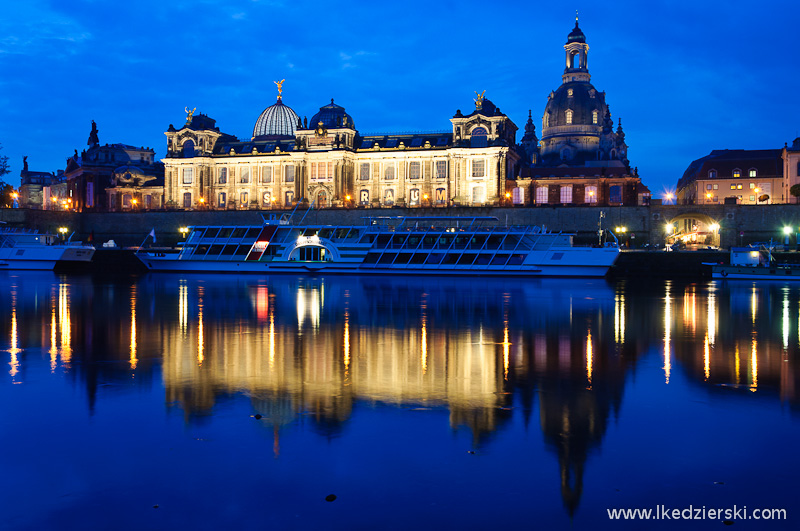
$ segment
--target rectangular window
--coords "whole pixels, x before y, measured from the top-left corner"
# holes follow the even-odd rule
[[[86,185],[86,207],[92,207],[94,206],[93,187],[93,182],[87,182]]]
[[[622,186],[618,185],[614,185],[609,187],[609,201],[613,203],[622,203]]]
[[[597,195],[597,186],[585,186],[585,203],[596,203],[598,199]]]
[[[223,209],[226,205],[226,194],[225,192],[221,192],[218,196],[218,207]]]
[[[359,177],[360,175],[360,180],[369,180],[370,176],[370,167],[368,163],[361,163],[359,172],[360,170]]]
[[[435,191],[434,199],[437,204],[443,204],[447,202],[447,192],[446,188],[437,188]]]
[[[395,177],[395,165],[390,163],[385,166],[384,171],[384,179],[389,180],[393,180]]]
[[[284,171],[285,173],[285,179],[284,179],[286,183],[293,183],[295,178],[295,166],[291,165],[287,166],[286,165]]]
[[[285,205],[288,206],[292,205],[294,201],[294,191],[286,191],[285,194]],[[292,168],[294,167],[290,165],[287,169],[291,167]]]
[[[359,201],[361,205],[368,205],[369,203],[369,190],[365,189],[361,189],[360,192]]]
[[[420,162],[409,162],[409,179],[420,179],[420,170],[421,166]]]
[[[513,204],[524,204],[524,188],[519,187],[515,187],[512,192]]]
[[[272,183],[272,166],[266,166],[262,167],[262,178],[261,180],[262,184],[267,184]]]
[[[548,204],[548,186],[540,186],[536,188],[536,204]]]
[[[749,198],[751,202],[754,202],[756,198],[755,199],[755,195],[750,195]]]
[[[189,192],[185,192],[183,195],[183,207],[186,208],[191,208],[192,206],[192,194]]]
[[[733,176],[733,178],[740,178],[741,174],[740,170],[736,169],[737,170],[734,170],[732,174]]]
[[[248,184],[249,182],[250,174],[250,170],[249,166],[242,166],[240,172],[240,183],[243,184]]]
[[[737,183],[737,189],[742,189],[743,187],[742,183]]]
[[[736,185],[735,184],[731,184],[730,187],[731,190],[735,190],[736,189]]]
[[[755,183],[751,182],[750,184],[749,182],[749,187],[751,190],[755,189]]]
[[[713,190],[718,190],[719,188],[719,184],[713,184]]]
[[[754,169],[750,169],[749,172],[749,177],[752,178],[756,178],[757,174],[757,171]]]
[[[332,162],[328,162],[327,165],[327,173],[326,178],[331,181],[334,177],[334,163]]]
[[[183,171],[183,184],[192,184],[193,180],[193,168],[184,168]]]
[[[240,207],[244,207],[248,206],[248,192],[241,192],[240,195]]]
[[[560,189],[560,202],[563,204],[572,204],[572,194],[573,190],[572,185],[562,185]]]
[[[221,168],[219,169],[218,182],[220,184],[226,184],[227,182],[227,168]]]
[[[707,184],[706,187],[707,190],[711,190],[712,189],[712,185],[711,184]]]
[[[264,206],[266,206],[270,205],[272,201],[272,197],[270,192],[263,192],[262,197],[262,202]]]
[[[713,197],[713,202],[718,202],[718,197],[716,196]]]
[[[436,162],[435,166],[436,170],[436,179],[447,179],[447,161],[441,160]]]
[[[472,160],[472,178],[481,178],[485,177],[485,163],[484,159]]]

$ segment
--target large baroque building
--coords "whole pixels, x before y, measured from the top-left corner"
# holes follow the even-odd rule
[[[599,91],[592,85],[588,65],[589,46],[576,18],[576,23],[564,46],[566,63],[561,86],[549,94],[542,118],[542,138],[538,139],[530,112],[520,147],[525,158],[514,191],[514,202],[518,204],[607,204],[611,205],[648,203],[650,192],[641,183],[636,169],[632,170],[628,159],[628,148],[620,121],[615,131],[605,93]]]

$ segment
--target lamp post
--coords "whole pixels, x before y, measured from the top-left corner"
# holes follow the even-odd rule
[[[200,209],[202,209],[205,205],[205,198],[201,197],[200,196],[199,201],[198,199]]]
[[[668,193],[665,195],[665,199],[666,199],[668,203],[672,201],[673,197],[673,195],[672,193]]]
[[[62,240],[62,241],[65,240],[65,236],[67,231],[68,231],[67,227],[63,227],[63,226],[58,228],[58,232],[60,233]]]
[[[792,227],[788,226],[784,226],[783,228],[784,236],[784,250],[788,250],[789,248],[790,235],[793,230]]]
[[[183,226],[179,228],[179,231],[184,239],[185,241],[188,231],[189,233],[189,228],[185,226]]]
[[[509,192],[506,192],[505,195],[506,202],[507,206],[510,206],[511,202],[511,195],[513,195]]]
[[[131,201],[132,206],[132,210],[135,210],[138,202],[138,200],[134,198]]]
[[[671,223],[667,223],[665,226],[665,231],[666,235],[665,242],[666,249],[669,250],[670,246],[669,245],[669,239],[674,231],[674,225]]]

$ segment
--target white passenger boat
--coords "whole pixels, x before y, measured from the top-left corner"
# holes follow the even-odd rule
[[[771,245],[761,245],[757,247],[731,247],[730,264],[711,264],[712,278],[717,279],[771,280],[800,280],[800,265],[794,264],[780,264],[774,260]]]
[[[90,262],[95,250],[92,245],[84,245],[79,242],[61,242],[58,236],[51,234],[44,234],[34,230],[10,228],[0,224],[0,269],[19,270],[53,270],[58,262]]]
[[[277,219],[265,219],[263,226],[193,226],[179,253],[139,251],[137,255],[147,268],[154,271],[261,273],[418,274],[577,277],[601,277],[605,275],[620,253],[617,244],[601,247],[573,246],[573,234],[554,233],[539,227],[503,226],[493,217],[368,217],[364,225],[339,226],[291,224],[289,214]]]

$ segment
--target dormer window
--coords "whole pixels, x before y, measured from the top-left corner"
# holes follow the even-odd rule
[[[755,169],[750,169],[749,172],[749,177],[752,178],[756,178],[757,176],[757,170]]]
[[[714,169],[712,169],[708,171],[708,177],[709,179],[713,179],[717,178],[717,171]]]
[[[741,170],[739,169],[734,169],[732,173],[733,178],[737,179],[741,177]]]
[[[573,112],[572,110],[568,110],[565,112],[566,116],[566,124],[572,124],[573,120]]]

